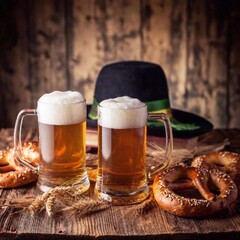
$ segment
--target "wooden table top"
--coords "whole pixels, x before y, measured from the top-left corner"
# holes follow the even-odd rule
[[[0,208],[0,239],[94,239],[186,239],[227,239],[225,238],[234,239],[239,238],[240,234],[240,200],[238,199],[234,205],[226,211],[210,217],[196,218],[179,218],[163,210],[155,204],[148,212],[144,213],[137,212],[137,205],[127,206],[112,206],[106,210],[78,218],[74,217],[48,217],[46,213],[36,216],[31,217],[30,214],[20,211],[15,210],[10,207],[4,207]],[[228,138],[231,143],[224,149],[240,153],[240,129],[232,129],[228,130],[214,130],[213,139]],[[36,186],[33,184],[26,187],[22,187],[17,189],[8,189],[0,190],[1,203],[2,205],[9,194],[15,194],[19,196],[36,192]]]

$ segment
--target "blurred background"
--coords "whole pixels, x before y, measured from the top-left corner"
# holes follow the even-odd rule
[[[24,108],[34,108],[38,99],[42,94],[56,90],[79,90],[85,97],[88,104],[92,103],[96,79],[100,70],[105,64],[122,60],[142,60],[154,62],[162,66],[168,79],[170,99],[172,107],[196,113],[211,121],[216,128],[240,128],[240,0],[235,0],[0,0],[0,128],[13,127],[18,112]]]

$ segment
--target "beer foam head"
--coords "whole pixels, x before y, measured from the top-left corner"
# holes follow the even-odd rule
[[[53,92],[44,94],[44,95],[40,97],[39,101],[42,103],[46,103],[61,104],[71,104],[80,102],[84,101],[84,98],[81,93],[80,93],[76,91],[64,91],[66,92],[59,91],[55,91]]]
[[[136,98],[132,98],[127,96],[118,97],[117,98],[104,100],[99,104],[100,106],[98,109],[98,124],[102,126],[108,128],[118,129],[137,128],[145,126],[147,121],[147,108],[145,104]]]
[[[85,100],[81,93],[74,91],[67,91],[63,92],[59,91],[55,91],[44,95],[38,100],[37,113],[38,111],[38,120],[39,122],[51,125],[67,125],[74,124],[82,122],[86,120],[86,105]]]

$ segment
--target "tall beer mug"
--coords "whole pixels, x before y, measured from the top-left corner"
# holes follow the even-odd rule
[[[160,170],[166,168],[169,164],[171,159],[173,143],[171,126],[168,119],[165,114],[160,113],[156,114],[149,114],[147,111],[147,106],[142,102],[136,99],[125,96],[112,99],[108,99],[101,102],[98,107],[98,160],[99,158],[97,179],[95,188],[95,192],[98,197],[119,205],[131,204],[143,201],[149,196],[148,180],[153,178]],[[147,119],[155,120],[159,120],[164,123],[166,135],[166,146],[165,159],[159,162],[159,165],[155,167],[148,172],[146,170],[146,139]]]
[[[14,132],[14,143],[16,159],[23,165],[33,170],[38,172],[38,187],[44,192],[53,187],[63,185],[73,185],[77,184],[82,188],[82,192],[86,191],[89,188],[90,184],[85,166],[86,138],[86,103],[84,97],[78,92],[68,91],[64,92],[56,91],[48,94],[45,94],[38,100],[37,109],[25,109],[19,112],[16,120]],[[23,158],[21,154],[22,143],[21,142],[21,135],[23,118],[27,115],[37,115],[38,119],[39,135],[40,158],[38,166],[35,165]]]

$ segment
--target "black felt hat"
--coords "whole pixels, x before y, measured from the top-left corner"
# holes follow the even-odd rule
[[[134,61],[121,61],[123,62],[118,62],[107,65],[102,68],[98,76],[95,88],[93,103],[91,106],[88,106],[88,116],[87,121],[88,127],[97,127],[97,106],[101,101],[109,98],[113,98],[121,96],[127,96],[138,99],[146,103],[149,112],[163,112],[167,114],[171,121],[174,137],[188,138],[200,135],[213,129],[213,125],[205,119],[195,114],[171,108],[169,98],[167,81],[163,69],[158,65],[150,62]],[[164,136],[165,132],[162,123],[158,122],[148,122],[148,134],[158,136]]]

